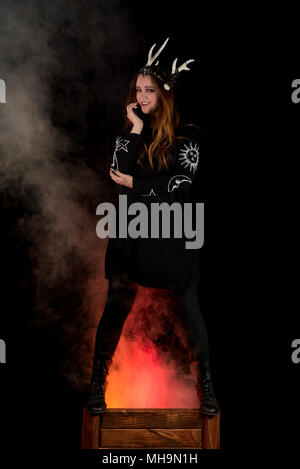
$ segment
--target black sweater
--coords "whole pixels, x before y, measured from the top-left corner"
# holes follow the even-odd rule
[[[127,206],[135,202],[143,202],[147,208],[149,213],[148,222],[149,238],[109,238],[105,261],[105,278],[113,278],[122,273],[126,273],[141,285],[156,288],[182,288],[199,281],[199,249],[186,249],[186,241],[192,241],[185,237],[184,230],[180,238],[174,236],[171,222],[170,238],[162,238],[161,228],[158,237],[151,237],[151,207],[154,202],[171,204],[177,201],[183,209],[183,203],[193,202],[190,197],[190,190],[197,174],[201,149],[201,135],[199,129],[194,126],[186,126],[177,130],[175,142],[171,150],[171,160],[169,164],[169,168],[158,171],[156,164],[151,168],[148,158],[144,158],[142,165],[136,163],[144,140],[149,143],[151,136],[151,129],[144,128],[141,134],[125,132],[117,136],[111,167],[125,174],[133,175],[133,185],[132,189],[119,185],[119,194],[127,194]],[[128,223],[138,215],[128,215]],[[182,219],[184,219],[184,210],[182,210]]]

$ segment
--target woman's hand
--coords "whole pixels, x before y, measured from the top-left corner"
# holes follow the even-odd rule
[[[122,185],[126,187],[132,188],[133,186],[133,178],[131,175],[122,173],[120,171],[116,170],[117,175],[116,173],[115,175],[111,168],[110,171],[110,175],[113,180],[118,184]]]
[[[131,122],[132,123],[134,128],[139,130],[141,132],[142,129],[144,124],[142,119],[135,113],[133,109],[137,109],[138,104],[139,103],[135,102],[127,105],[127,117]]]

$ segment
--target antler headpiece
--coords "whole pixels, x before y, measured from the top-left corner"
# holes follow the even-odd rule
[[[145,66],[138,72],[144,75],[153,75],[163,81],[164,81],[164,87],[167,91],[174,87],[179,77],[180,72],[184,70],[191,70],[186,66],[190,63],[194,61],[194,59],[187,60],[187,61],[177,68],[177,62],[178,58],[174,59],[172,66],[171,73],[169,74],[164,70],[158,66],[159,61],[153,64],[168,42],[169,38],[167,38],[163,44],[153,56],[152,54],[156,44],[153,45],[149,51],[148,56],[148,60]]]

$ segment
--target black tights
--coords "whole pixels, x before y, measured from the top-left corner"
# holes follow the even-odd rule
[[[95,357],[103,356],[112,359],[120,338],[125,321],[133,305],[138,285],[137,283],[130,280],[125,275],[123,278],[113,279],[109,279],[108,291],[106,304],[97,329],[95,345]],[[209,360],[209,349],[207,331],[199,306],[197,287],[195,283],[186,288],[173,290],[181,309],[182,319],[192,344],[195,348],[196,359]]]

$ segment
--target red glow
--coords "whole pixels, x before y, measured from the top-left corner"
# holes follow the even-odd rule
[[[167,297],[161,298],[160,294],[154,289],[146,289],[140,287],[134,304],[124,326],[123,332],[113,359],[107,379],[108,383],[106,394],[106,401],[109,408],[199,408],[199,402],[195,389],[196,379],[192,364],[190,374],[183,373],[176,362],[174,350],[162,352],[149,338],[153,338],[158,330],[161,335],[162,329],[159,320],[164,313],[170,322],[174,319],[167,303]],[[151,311],[151,317],[145,318],[147,311]],[[145,330],[145,319],[149,328]],[[176,334],[178,334],[178,324],[177,327]],[[149,310],[151,304],[153,309]]]

